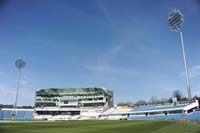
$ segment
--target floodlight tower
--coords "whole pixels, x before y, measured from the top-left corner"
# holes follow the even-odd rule
[[[24,60],[22,59],[18,59],[15,61],[15,65],[19,72],[19,75],[17,85],[16,96],[14,108],[15,108],[17,114],[17,104],[18,96],[18,92],[20,85],[21,73],[21,69],[23,69],[24,68],[26,64]]]
[[[185,71],[185,75],[187,87],[188,99],[191,100],[190,82],[189,79],[187,64],[185,53],[183,38],[182,27],[184,21],[183,16],[183,14],[178,10],[176,9],[174,10],[169,14],[168,21],[169,26],[172,31],[178,32],[180,33],[181,43],[183,58]]]

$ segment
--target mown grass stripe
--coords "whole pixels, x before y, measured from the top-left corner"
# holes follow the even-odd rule
[[[0,133],[53,133],[131,133],[183,133],[200,133],[200,124],[188,122],[166,121],[67,121],[65,122],[22,122],[0,123]]]

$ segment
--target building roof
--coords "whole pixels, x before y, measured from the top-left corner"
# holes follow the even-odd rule
[[[144,106],[136,108],[130,111],[133,112],[141,112],[145,111],[143,112],[150,111],[154,111],[161,110],[159,111],[164,110],[170,110],[168,109],[172,110],[171,109],[175,110],[178,109],[182,109],[188,105],[189,105],[187,102],[186,104],[182,104],[172,105],[168,105],[154,106]]]
[[[113,92],[105,88],[101,87],[102,88],[98,87],[92,87],[90,88],[53,88],[45,89],[41,89],[37,91],[36,92],[37,96],[38,94],[42,95],[46,95],[48,94],[52,95],[50,94],[54,95],[62,93],[74,93],[72,94],[77,93],[79,94],[84,93],[82,94],[88,93],[92,93],[90,94],[96,93],[94,94],[99,93],[101,93],[108,94]]]

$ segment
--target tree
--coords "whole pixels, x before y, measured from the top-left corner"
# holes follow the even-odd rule
[[[175,90],[173,93],[173,97],[176,97],[178,102],[179,101],[180,101],[182,97],[182,93],[178,90]]]
[[[170,103],[173,103],[173,101],[171,97],[168,99],[169,104]]]
[[[161,102],[161,100],[156,97],[152,97],[149,102],[152,104],[157,104]]]
[[[189,100],[185,97],[182,97],[181,100],[182,101],[186,101]]]
[[[144,100],[139,100],[136,102],[135,103],[134,105],[136,106],[145,105],[148,103]]]
[[[199,97],[195,95],[192,99],[194,100],[198,100],[199,98]]]
[[[196,100],[198,100],[199,104],[200,102],[200,97],[196,96],[195,96],[191,99]]]

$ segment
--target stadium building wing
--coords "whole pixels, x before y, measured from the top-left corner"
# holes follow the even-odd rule
[[[37,119],[51,119],[57,117],[61,117],[56,119],[67,119],[71,118],[71,116],[77,117],[79,116],[83,118],[87,118],[91,119],[91,117],[96,118],[101,113],[113,107],[113,92],[105,88],[99,88],[96,87],[92,88],[63,88],[65,89],[56,88],[42,89],[38,91],[36,91],[35,104],[35,111],[34,118]]]
[[[190,101],[183,103],[174,104],[164,105],[149,105],[137,107],[132,109],[133,108],[122,109],[124,108],[112,108],[106,111],[100,115],[100,119],[118,120],[122,119],[135,120],[183,120],[200,121],[200,112],[198,99],[194,101]]]

